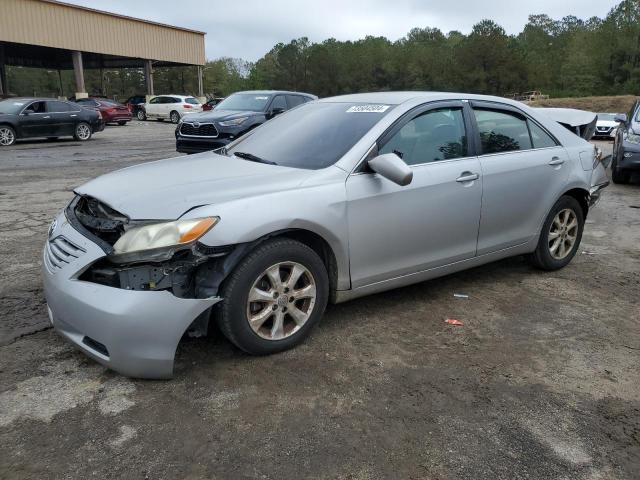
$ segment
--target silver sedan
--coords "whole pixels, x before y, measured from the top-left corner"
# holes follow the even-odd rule
[[[507,99],[465,94],[405,92],[349,95],[313,101],[288,111],[218,151],[144,164],[104,175],[76,189],[76,196],[51,226],[43,254],[43,278],[51,321],[58,332],[100,363],[128,376],[158,378],[172,376],[175,350],[183,335],[204,335],[212,319],[230,341],[249,354],[268,354],[288,349],[301,342],[322,317],[327,301],[339,302],[437,277],[514,255],[527,255],[535,266],[550,271],[566,266],[578,250],[586,216],[608,181],[594,147],[541,112]]]

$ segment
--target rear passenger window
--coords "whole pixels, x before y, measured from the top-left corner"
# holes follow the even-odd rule
[[[66,112],[71,110],[70,106],[67,103],[58,101],[50,101],[52,102],[47,102],[47,111],[53,113],[57,112],[59,113]]]
[[[482,147],[482,154],[488,154],[531,149],[532,147],[526,120],[518,114],[506,111],[499,111],[487,109],[474,109],[474,112],[478,126]]]
[[[417,116],[406,124],[385,143],[379,151],[380,154],[389,153],[394,153],[400,157],[409,165],[414,165],[444,160],[459,158],[467,156],[467,140],[462,112],[461,108],[443,108],[445,109],[431,110]]]
[[[540,127],[532,121],[528,121],[529,127],[534,148],[543,148],[554,147],[558,145],[553,138],[548,134]]]

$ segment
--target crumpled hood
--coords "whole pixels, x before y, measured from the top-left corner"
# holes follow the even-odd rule
[[[295,188],[311,175],[313,171],[258,163],[240,159],[236,157],[228,157],[209,152],[200,154],[157,161],[126,168],[99,177],[77,188],[76,193],[93,197],[105,203],[114,209],[134,220],[155,219],[175,219],[194,207],[219,203],[235,199],[253,196]]]
[[[230,120],[235,118],[259,115],[264,115],[263,112],[228,110],[215,110],[192,114],[185,115],[182,121],[189,122],[208,122]]]

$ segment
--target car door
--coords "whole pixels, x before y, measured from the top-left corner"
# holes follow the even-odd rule
[[[40,137],[55,136],[55,131],[51,117],[47,112],[45,101],[34,101],[21,112],[20,125],[23,137]]]
[[[479,158],[483,177],[483,190],[480,229],[478,237],[478,255],[519,245],[525,243],[533,238],[550,209],[563,192],[568,178],[569,167],[567,153],[557,140],[539,124],[514,107],[492,102],[472,102],[477,141],[480,152]]]
[[[73,135],[74,131],[74,118],[73,120],[70,104],[60,101],[47,101],[47,114],[51,117],[53,136],[64,136]]]
[[[413,169],[413,180],[408,186],[400,186],[374,173],[359,171],[349,176],[346,183],[348,206],[350,265],[353,288],[422,271],[471,258],[475,256],[481,204],[482,180],[479,162],[469,141],[470,118],[461,101],[433,103],[419,108],[404,116],[374,147],[380,153],[396,153]]]
[[[287,103],[284,95],[276,95],[272,100],[270,105],[268,109],[268,118],[272,118],[281,113],[282,113],[288,109]]]
[[[162,103],[164,97],[158,96],[153,98],[147,103],[145,107],[146,115],[149,117],[157,117],[161,113]]]

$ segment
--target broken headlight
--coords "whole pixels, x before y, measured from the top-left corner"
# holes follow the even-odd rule
[[[179,220],[170,222],[156,223],[133,227],[128,229],[117,241],[113,246],[115,255],[120,255],[135,252],[185,245],[189,244],[197,240],[210,230],[219,221],[219,217],[208,217],[204,218]]]

